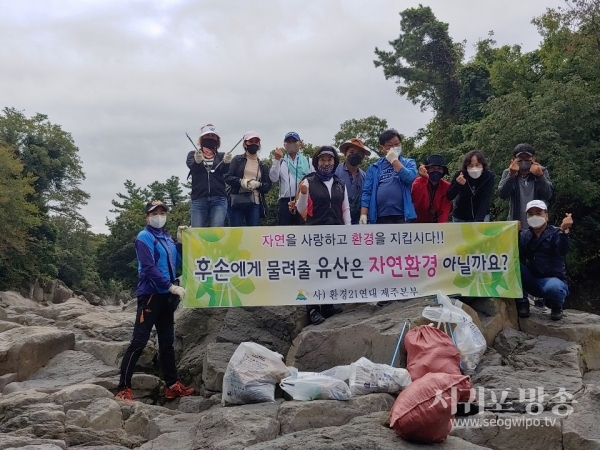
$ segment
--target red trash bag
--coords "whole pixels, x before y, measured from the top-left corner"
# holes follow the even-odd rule
[[[461,375],[460,364],[460,352],[452,340],[447,334],[435,327],[423,325],[411,330],[406,334],[404,343],[407,353],[407,369],[413,382],[428,373],[443,373]]]
[[[469,377],[461,375],[450,375],[446,373],[429,373],[413,382],[400,393],[391,409],[390,427],[394,429],[397,435],[408,441],[427,444],[441,442],[446,439],[452,428],[453,411],[456,411],[456,406],[458,391],[470,389]],[[456,388],[453,399],[452,387]]]

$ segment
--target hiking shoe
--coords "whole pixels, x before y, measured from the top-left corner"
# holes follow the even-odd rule
[[[321,313],[315,309],[311,309],[309,313],[309,319],[312,325],[317,325],[325,321],[325,319]]]
[[[521,302],[517,303],[517,313],[519,318],[528,318],[530,315],[530,306],[528,302]]]
[[[563,317],[563,312],[562,307],[552,307],[551,310],[551,320],[556,321],[561,320]]]
[[[179,397],[183,397],[192,395],[196,391],[192,388],[184,386],[179,380],[174,385],[170,387],[165,390],[165,398],[170,399]]]
[[[126,388],[116,393],[115,397],[116,399],[128,402],[130,402],[134,401],[131,388]]]
[[[343,310],[342,308],[332,305],[329,305],[321,307],[321,314],[324,318],[328,318],[336,314],[340,314]]]
[[[377,306],[383,307],[384,306],[388,305],[392,303],[392,301],[379,301],[378,303],[377,301]]]

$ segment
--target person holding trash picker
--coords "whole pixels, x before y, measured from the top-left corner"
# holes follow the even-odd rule
[[[210,124],[202,126],[197,151],[190,151],[187,156],[186,163],[190,171],[188,177],[191,176],[192,180],[191,205],[191,227],[224,227],[227,211],[227,195],[224,176],[228,171],[232,156],[230,152],[225,154],[217,151],[221,145],[221,139],[214,125]]]
[[[246,226],[259,226],[261,217],[266,217],[267,207],[264,195],[271,189],[272,183],[269,177],[269,169],[259,158],[257,154],[261,146],[260,136],[254,131],[248,131],[243,138],[244,154],[235,156],[230,164],[229,171],[225,176],[226,183],[231,187],[230,198],[230,225],[234,227],[243,226],[244,222]]]
[[[334,174],[339,164],[339,157],[335,149],[330,146],[322,146],[315,154],[313,158],[313,165],[316,169],[314,173],[307,175],[300,184],[296,202],[296,206],[299,213],[306,216],[306,225],[351,225],[350,209],[346,185]],[[339,307],[332,305],[307,305],[307,311],[310,322],[315,325],[322,323],[325,319],[342,311]]]
[[[518,317],[523,318],[529,317],[530,309],[528,294],[537,297],[543,298],[546,305],[551,308],[551,319],[555,321],[561,320],[563,316],[562,308],[569,291],[566,279],[566,269],[565,264],[566,256],[569,250],[569,233],[574,221],[570,213],[566,214],[559,228],[548,223],[548,213],[546,204],[540,200],[532,200],[526,206],[528,228],[521,231],[519,238],[519,246],[521,275],[523,290],[523,298],[516,300]]]
[[[454,176],[450,186],[447,192],[447,198],[454,203],[452,218],[452,222],[490,222],[490,210],[491,198],[494,186],[494,174],[490,169],[486,160],[480,150],[473,150],[466,154],[460,169]]]
[[[546,168],[542,166],[536,161],[534,148],[530,144],[522,143],[516,146],[513,151],[513,156],[509,168],[504,170],[498,186],[498,196],[502,199],[509,199],[509,212],[507,220],[511,221],[515,220],[519,221],[523,230],[526,226],[527,218],[525,207],[531,200],[541,200],[548,203],[553,194],[553,186]]]
[[[176,269],[181,266],[181,245],[176,245],[171,237],[164,229],[169,209],[161,200],[154,200],[146,204],[145,213],[147,225],[137,236],[135,245],[138,261],[137,311],[132,340],[123,357],[120,369],[121,373],[116,398],[126,401],[133,401],[132,378],[137,362],[149,339],[153,327],[155,327],[158,336],[159,358],[165,383],[167,387],[164,394],[167,399],[188,396],[194,393],[194,389],[184,386],[179,379],[175,361],[174,342],[174,315],[179,303],[185,296],[185,290],[179,286],[175,277]]]
[[[417,167],[414,160],[402,156],[401,136],[396,130],[390,129],[383,132],[379,137],[380,151],[384,156],[368,168],[366,175],[361,198],[361,211],[359,224],[388,224],[393,223],[398,224],[412,222],[416,217],[411,195],[412,184],[417,176]]]
[[[362,191],[366,174],[359,166],[366,157],[370,156],[371,152],[367,149],[362,141],[357,138],[353,138],[343,143],[340,147],[340,152],[344,155],[345,159],[344,163],[338,166],[335,174],[345,183],[350,206],[351,224],[358,224],[360,217]]]
[[[450,186],[449,182],[442,179],[449,173],[444,156],[439,155],[431,155],[424,164],[419,167],[419,177],[413,182],[412,189],[412,200],[417,216],[416,223],[445,223],[449,221],[452,203],[447,197],[447,193]]]
[[[278,219],[278,225],[304,225],[304,219],[297,212],[295,205],[295,198],[300,181],[307,175],[315,170],[314,169],[308,157],[301,153],[302,142],[298,133],[291,131],[284,136],[284,148],[276,148],[273,155],[274,156],[272,165],[269,171],[269,177],[272,182],[279,182]]]

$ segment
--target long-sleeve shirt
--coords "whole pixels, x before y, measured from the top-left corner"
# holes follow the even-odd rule
[[[530,173],[524,177],[519,174],[511,178],[509,169],[504,170],[498,186],[498,197],[509,200],[509,212],[507,220],[519,220],[523,228],[526,223],[527,217],[525,209],[527,202],[534,200],[541,200],[547,202],[551,199],[553,192],[553,186],[546,168],[543,168],[543,172],[542,176],[538,177]]]
[[[279,198],[295,198],[299,184],[303,177],[315,171],[309,159],[304,155],[299,152],[294,160],[294,164],[289,164],[290,158],[274,159],[271,167],[269,171],[269,177],[272,182],[279,182]],[[300,158],[304,158],[304,163],[300,163]]]
[[[342,204],[342,208],[343,220],[344,225],[351,225],[350,207],[349,204],[347,188],[344,185],[344,196]],[[304,214],[307,212],[309,203],[309,193],[303,195],[300,191],[296,207],[300,214]],[[334,181],[334,178],[327,181],[323,181],[328,190],[330,198],[332,194],[331,192]],[[308,179],[304,179],[301,183],[306,185],[310,193],[310,185]],[[314,201],[319,201],[322,199],[314,199]]]

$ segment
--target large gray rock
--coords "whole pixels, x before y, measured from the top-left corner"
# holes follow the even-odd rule
[[[122,401],[121,406],[124,422],[123,429],[129,434],[140,436],[143,436],[150,422],[160,416],[165,416],[181,414],[177,411],[171,411],[159,406],[147,405],[140,402],[127,403]]]
[[[351,364],[363,356],[374,362],[389,364],[393,355],[401,328],[404,320],[410,320],[413,326],[428,322],[421,315],[424,306],[431,305],[431,301],[417,299],[404,302],[396,301],[384,307],[366,304],[352,310],[333,316],[320,325],[305,327],[295,340],[286,357],[286,363],[304,371],[321,371],[337,365]],[[400,354],[399,364],[404,364],[405,352]]]
[[[73,291],[66,286],[61,280],[52,280],[45,285],[43,291],[43,296],[44,300],[48,303],[58,304],[63,303],[74,296]]]
[[[548,313],[541,312],[535,308],[532,308],[530,318],[526,319],[520,319],[520,329],[524,332],[532,335],[551,336],[578,343],[582,348],[582,352],[587,370],[600,370],[600,322],[597,315],[574,310],[565,310],[563,319],[560,321],[551,321]]]
[[[221,392],[223,383],[223,378],[229,361],[239,344],[227,343],[209,343],[206,349],[203,365],[202,373],[202,377],[206,390],[215,391]]]
[[[525,412],[528,405],[534,403],[529,400],[533,391],[540,404],[546,408],[561,388],[573,396],[583,388],[581,350],[579,344],[545,336],[534,337],[508,328],[498,335],[493,349],[489,350],[481,361],[477,372],[471,379],[476,388],[485,388],[484,399],[486,403],[486,409],[491,408],[493,403],[500,403],[504,412]]]
[[[28,327],[24,328],[17,328],[0,333],[0,375],[8,373],[17,373],[20,380],[24,380],[48,362],[52,358],[63,351],[73,349],[75,341],[74,334],[70,332],[50,327]]]
[[[121,429],[123,426],[123,419],[121,409],[119,405],[115,400],[108,398],[100,398],[91,403],[83,410],[88,418],[87,426],[98,431],[116,429]]]
[[[0,450],[11,450],[27,448],[27,446],[39,446],[45,445],[53,446],[58,449],[66,450],[67,446],[63,440],[45,439],[39,439],[29,436],[6,434],[0,434]],[[54,450],[51,446],[43,450]],[[39,447],[35,450],[40,450]]]
[[[129,341],[111,342],[95,340],[81,340],[76,342],[74,349],[83,352],[87,352],[105,363],[107,366],[118,367],[122,357],[129,345]]]
[[[320,400],[303,402],[299,401],[285,402],[280,406],[277,418],[281,426],[281,434],[287,434],[301,430],[343,425],[349,422],[353,418],[375,412],[389,412],[395,400],[393,396],[386,394],[370,394],[370,395],[354,397],[348,401]]]
[[[26,298],[20,295],[19,293],[11,291],[6,291],[4,292],[0,292],[0,305],[4,308],[9,308],[13,311],[18,313],[28,311],[36,310],[40,308],[40,305],[36,302],[32,300]]]
[[[78,384],[63,389],[51,395],[52,400],[56,403],[63,406],[66,411],[73,409],[84,409],[94,401],[101,398],[113,399],[113,395],[111,392],[100,386],[92,384]]]
[[[584,375],[585,391],[580,395],[576,396],[570,404],[574,411],[564,419],[563,432],[563,449],[566,450],[600,450],[600,428],[598,425],[598,417],[600,417],[600,371],[589,372]]]
[[[65,387],[81,383],[91,378],[97,377],[101,378],[118,376],[118,369],[108,366],[90,354],[78,351],[68,350],[57,355],[53,358],[43,367],[34,373],[27,381],[15,382],[9,384],[1,391],[5,394],[21,390],[34,389],[49,393],[55,392]]]
[[[65,441],[69,448],[78,448],[78,446],[83,446],[86,450],[91,447],[112,446],[130,448],[128,449],[136,448],[143,444],[144,439],[138,436],[130,435],[119,429],[97,431],[88,427],[84,428],[73,426],[65,426]]]
[[[486,340],[488,346],[492,345],[497,335],[503,330],[507,328],[518,328],[519,324],[516,309],[516,305],[514,299],[497,298],[467,298],[462,301],[475,311],[480,322],[481,326],[479,327]],[[465,308],[467,312],[471,311]]]

